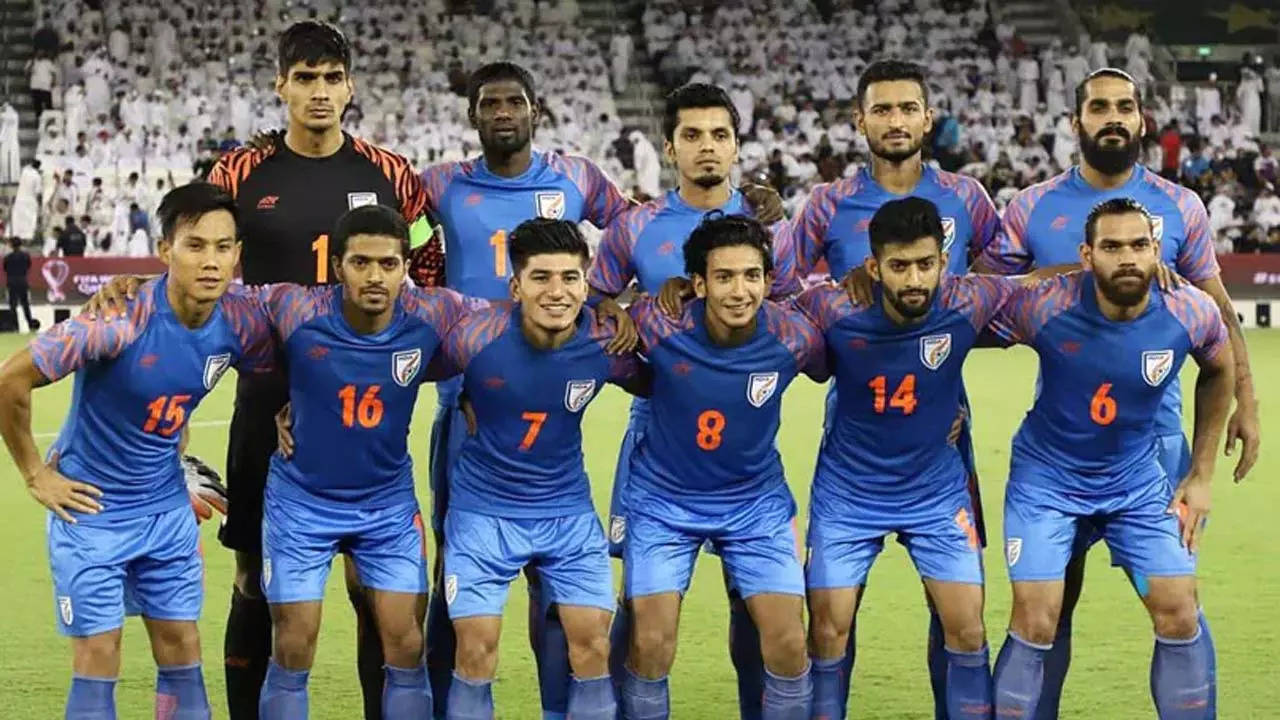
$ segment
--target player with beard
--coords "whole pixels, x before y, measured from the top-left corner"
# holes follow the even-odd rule
[[[1213,648],[1197,602],[1196,555],[1203,522],[1209,511],[1216,448],[1231,406],[1234,362],[1226,328],[1213,298],[1189,284],[1167,292],[1153,288],[1152,278],[1161,260],[1161,242],[1154,237],[1155,218],[1131,198],[1113,197],[1097,205],[1086,217],[1079,257],[1085,270],[1017,290],[992,324],[1005,342],[1030,345],[1039,355],[1040,375],[1035,402],[1014,438],[1005,501],[1006,560],[1014,591],[1009,633],[995,667],[996,718],[1035,719],[1045,678],[1044,657],[1056,640],[1067,566],[1077,537],[1101,534],[1110,548],[1113,564],[1125,568],[1150,615],[1156,636],[1151,668],[1151,689],[1159,717],[1165,720],[1212,718]],[[1188,354],[1198,363],[1192,458],[1173,474],[1158,459],[1164,448],[1153,441],[1168,392]]]
[[[1001,221],[984,187],[972,177],[945,172],[923,162],[921,148],[933,125],[933,113],[929,106],[923,68],[911,63],[883,59],[869,65],[858,80],[855,121],[867,140],[872,154],[871,163],[852,177],[816,186],[800,213],[791,221],[799,275],[806,276],[824,259],[832,278],[842,281],[854,302],[866,305],[872,301],[871,279],[862,264],[871,254],[868,231],[872,216],[885,202],[910,195],[929,199],[937,207],[943,227],[943,250],[949,258],[947,272],[964,275],[972,260],[998,237]],[[945,688],[947,665],[941,621],[932,606],[927,655],[937,719],[947,718]],[[970,430],[966,422],[958,443],[969,469],[971,490],[975,495],[975,525],[985,541]],[[857,632],[851,632],[843,666],[827,675],[815,672],[815,684],[839,681],[843,698],[847,698]],[[834,393],[828,397],[827,423],[835,403]]]
[[[1234,357],[1236,410],[1228,423],[1225,453],[1230,456],[1240,440],[1244,448],[1233,474],[1237,482],[1243,479],[1256,460],[1259,442],[1258,414],[1245,343],[1234,309],[1220,277],[1204,206],[1194,191],[1167,180],[1137,163],[1144,131],[1139,88],[1129,75],[1111,67],[1091,73],[1077,88],[1073,125],[1081,145],[1081,164],[1049,180],[1021,191],[1010,203],[1004,215],[1004,234],[984,251],[974,267],[980,272],[1053,274],[1078,267],[1077,248],[1084,237],[1085,220],[1095,205],[1111,198],[1135,198],[1153,215],[1153,231],[1162,261],[1214,299],[1228,328]],[[1045,680],[1038,719],[1055,719],[1070,658],[1071,618],[1083,584],[1084,552],[1097,537],[1081,536],[1068,571],[1059,630],[1045,659]],[[1191,453],[1182,431],[1180,388],[1176,375],[1170,383],[1156,421],[1160,461],[1169,477],[1185,476]],[[1202,631],[1208,639],[1208,627],[1201,616]]]

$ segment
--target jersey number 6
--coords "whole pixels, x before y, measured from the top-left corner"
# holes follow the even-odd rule
[[[1112,383],[1102,383],[1095,392],[1090,402],[1090,417],[1092,421],[1099,425],[1105,426],[1110,424],[1115,420],[1117,413],[1117,404],[1115,399],[1108,394],[1112,387]]]

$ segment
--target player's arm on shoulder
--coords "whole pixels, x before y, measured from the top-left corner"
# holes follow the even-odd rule
[[[798,214],[787,223],[787,233],[796,258],[796,272],[799,277],[804,277],[810,274],[825,252],[825,238],[835,211],[835,200],[831,197],[832,185],[824,183],[815,186]]]
[[[779,302],[784,302],[800,293],[803,287],[797,267],[797,260],[793,234],[790,231],[790,223],[780,220],[769,225],[772,242],[773,260],[772,281],[770,287],[769,299]]]
[[[633,236],[630,225],[634,213],[628,212],[615,219],[604,231],[587,275],[587,279],[591,295],[589,302],[594,305],[602,298],[614,298],[621,294],[634,277],[635,272],[632,253]]]
[[[1005,348],[1018,344],[1029,344],[1034,336],[1031,313],[1045,290],[1042,286],[1021,284],[1013,288],[1006,299],[992,315],[985,327],[981,328],[974,347],[997,348]]]
[[[240,352],[233,362],[239,373],[263,373],[275,370],[277,351],[274,331],[265,303],[250,293],[240,294],[229,290],[223,304],[227,319],[240,342]]]
[[[986,243],[972,264],[971,271],[980,273],[1010,275],[1030,273],[1035,263],[1026,237],[1030,213],[1032,209],[1029,192],[1024,190],[1014,197],[1007,207],[1003,217],[997,225],[993,236]]]
[[[652,393],[652,387],[653,375],[651,366],[646,362],[635,352],[629,352],[618,355],[609,355],[609,382],[618,386],[630,394],[640,397],[650,397]]]
[[[806,375],[815,382],[824,384],[831,376],[831,363],[829,362],[824,332],[819,326],[811,322],[803,315],[797,312],[791,311],[786,313],[796,332],[798,345],[797,349],[798,371]]]
[[[986,189],[976,178],[960,175],[961,183],[965,185],[964,197],[966,208],[969,213],[973,231],[970,247],[966,249],[969,255],[970,264],[979,258],[987,247],[998,240],[1002,231],[1002,221]]]
[[[584,194],[587,213],[586,220],[602,230],[607,228],[617,219],[624,216],[627,210],[633,206],[633,202],[599,166],[585,157],[566,158],[570,162],[582,163],[582,175],[584,183],[580,188]]]

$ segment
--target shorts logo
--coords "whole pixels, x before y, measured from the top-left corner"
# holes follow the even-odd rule
[[[596,382],[593,378],[588,380],[569,380],[566,385],[564,403],[567,410],[574,413],[578,412],[584,408],[592,398],[596,387]]]
[[[609,538],[611,543],[616,544],[620,544],[625,539],[626,531],[626,520],[625,516],[612,516],[610,523]]]
[[[937,370],[949,356],[952,345],[952,337],[950,333],[932,335],[921,338],[920,347],[920,360],[929,370]]]
[[[1173,366],[1174,353],[1172,349],[1153,351],[1143,351],[1142,356],[1142,372],[1144,380],[1152,387],[1158,387],[1170,373]]]
[[[1162,239],[1164,220],[1162,216],[1151,216],[1152,236],[1154,240],[1159,241]]]
[[[458,578],[456,574],[451,574],[446,576],[445,581],[445,597],[447,605],[451,605],[456,598],[458,590]]]
[[[218,381],[228,368],[230,363],[230,353],[221,354],[207,357],[203,375],[203,383],[206,390],[212,390]]]
[[[1020,558],[1023,542],[1022,538],[1009,538],[1006,542],[1006,557],[1009,568],[1016,564]]]
[[[760,408],[774,395],[778,386],[779,375],[776,371],[766,373],[750,373],[747,391],[747,399],[752,406]]]
[[[537,192],[535,195],[537,216],[543,218],[557,220],[562,219],[565,213],[565,194],[560,191],[550,191],[546,192]]]
[[[376,192],[352,192],[347,194],[349,210],[365,206],[374,205],[378,204],[378,200]]]
[[[943,252],[949,251],[955,240],[956,236],[956,222],[954,217],[940,217],[941,223],[944,232],[943,243]]]
[[[393,373],[393,379],[400,387],[408,387],[419,371],[421,364],[422,352],[420,348],[410,350],[395,352],[392,357]]]
[[[73,606],[71,596],[58,596],[57,600],[60,616],[64,625],[70,626],[74,619]]]
[[[272,578],[272,563],[270,558],[264,558],[262,565],[262,581],[264,586],[269,586]]]

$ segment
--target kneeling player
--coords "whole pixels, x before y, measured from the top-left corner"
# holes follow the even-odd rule
[[[634,618],[622,695],[623,717],[634,720],[669,717],[667,676],[674,659],[681,597],[688,587],[700,546],[708,539],[717,549],[758,628],[766,673],[763,697],[763,718],[808,720],[812,693],[803,628],[803,578],[794,527],[795,507],[775,444],[782,392],[800,371],[816,376],[825,349],[820,333],[800,315],[763,300],[770,283],[772,251],[768,230],[758,222],[741,216],[712,217],[693,230],[684,246],[685,266],[699,299],[686,305],[678,320],[664,315],[651,297],[640,300],[630,309],[654,372],[651,414],[632,458],[625,503],[630,510],[625,550],[625,594],[632,606]]]
[[[176,188],[163,198],[158,212],[163,233],[157,248],[168,272],[140,287],[121,321],[92,320],[82,316],[61,323],[8,359],[0,370],[0,431],[34,498],[49,509],[48,542],[59,631],[72,638],[74,675],[66,707],[66,717],[81,720],[114,720],[114,698],[126,601],[142,614],[157,665],[156,717],[195,720],[211,717],[202,677],[198,620],[203,602],[203,566],[196,520],[189,503],[178,447],[187,419],[229,366],[245,372],[267,369],[272,357],[272,336],[249,298],[225,294],[239,257],[234,200],[216,186],[200,183]],[[75,372],[75,393],[68,420],[50,452],[50,463],[42,465],[30,430],[31,390]]]
[[[607,381],[641,392],[639,360],[632,354],[610,356],[605,349],[615,333],[613,324],[599,325],[592,309],[584,309],[589,248],[573,222],[536,218],[521,223],[510,236],[511,293],[515,301],[475,313],[458,324],[445,340],[444,352],[449,372],[463,372],[463,394],[474,426],[450,472],[450,504],[445,518],[444,591],[457,639],[456,669],[449,693],[446,718],[490,718],[495,713],[490,688],[496,671],[502,615],[510,582],[528,565],[536,569],[549,603],[555,604],[566,637],[573,677],[568,696],[568,716],[577,720],[614,720],[617,705],[608,671],[608,632],[614,601],[607,542],[591,501],[590,486],[583,463],[581,425],[584,410]]]
[[[1112,551],[1112,563],[1127,569],[1152,619],[1156,636],[1150,687],[1161,719],[1210,718],[1211,640],[1199,623],[1195,573],[1197,545],[1202,522],[1209,509],[1215,450],[1230,408],[1233,384],[1233,356],[1219,311],[1208,294],[1188,285],[1166,293],[1150,286],[1160,254],[1149,213],[1131,198],[1114,198],[1096,206],[1087,219],[1080,254],[1085,271],[1017,291],[995,321],[1005,340],[1030,345],[1039,354],[1041,382],[1036,400],[1014,439],[1005,504],[1006,557],[1014,590],[1009,635],[995,665],[995,690],[998,718],[1032,718],[1042,689],[1044,656],[1052,646],[1063,598],[1065,569],[1078,531],[1099,531]],[[1155,442],[1155,419],[1161,400],[1188,354],[1198,362],[1192,462],[1186,478],[1169,477],[1161,467]]]

